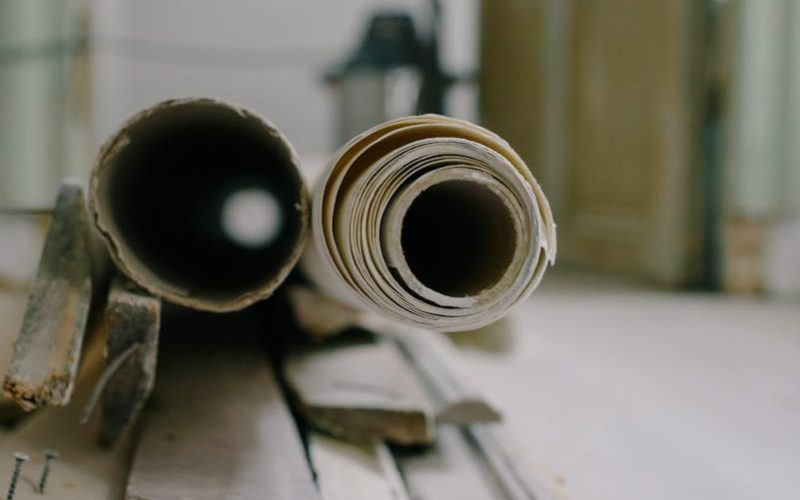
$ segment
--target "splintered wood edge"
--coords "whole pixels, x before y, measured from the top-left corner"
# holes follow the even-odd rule
[[[88,217],[82,184],[68,179],[61,185],[35,278],[32,286],[22,327],[14,348],[14,354],[3,383],[3,396],[14,400],[27,412],[42,406],[64,406],[70,401],[76,376],[92,298],[92,263]],[[56,294],[69,295],[66,305],[58,303],[61,310],[53,310],[52,297]],[[51,364],[45,374],[38,373],[40,363]],[[64,352],[53,352],[59,336]],[[51,335],[51,341],[42,343],[36,336]],[[68,280],[56,280],[58,273],[69,273]],[[60,259],[71,257],[70,266],[64,266]],[[64,245],[69,245],[70,255],[64,255]],[[58,321],[57,328],[51,323],[54,318]]]
[[[312,340],[321,341],[330,338],[352,327],[364,326],[363,313],[320,293],[312,288],[300,285],[291,285],[286,292],[292,307],[292,311],[296,325]]]
[[[54,373],[49,375],[44,379],[34,384],[30,384],[11,374],[7,374],[3,384],[3,396],[16,402],[26,412],[32,411],[43,406],[64,406],[69,402],[74,376],[69,373]]]

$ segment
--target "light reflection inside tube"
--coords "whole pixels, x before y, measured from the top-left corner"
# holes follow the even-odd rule
[[[222,228],[227,237],[240,246],[248,248],[262,248],[267,246],[277,238],[282,228],[283,222],[283,215],[280,205],[272,193],[267,190],[259,188],[249,188],[234,192],[226,198],[222,206],[221,219]]]

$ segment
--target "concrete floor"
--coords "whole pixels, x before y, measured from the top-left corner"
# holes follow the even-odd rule
[[[516,447],[550,470],[572,500],[751,500],[755,499],[788,500],[800,499],[800,301],[728,298],[712,295],[662,292],[573,277],[564,278],[554,275],[545,278],[545,284],[503,324],[481,335],[461,334],[454,335],[464,355],[464,367],[505,412],[505,434]]]

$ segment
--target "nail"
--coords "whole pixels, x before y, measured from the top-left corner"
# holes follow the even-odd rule
[[[7,495],[6,500],[13,500],[22,465],[25,461],[29,460],[29,456],[27,454],[19,452],[14,453],[15,464],[12,476]]]
[[[61,455],[55,450],[49,449],[44,449],[45,460],[38,487],[40,494],[43,494],[46,482],[49,474],[50,466],[51,462],[56,459]]]

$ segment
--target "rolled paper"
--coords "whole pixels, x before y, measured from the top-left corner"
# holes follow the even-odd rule
[[[434,114],[397,119],[377,126],[352,139],[335,156],[315,187],[312,210],[312,241],[303,258],[304,271],[325,293],[408,325],[442,331],[468,330],[484,326],[500,318],[535,289],[557,254],[555,225],[547,199],[527,166],[513,149],[496,134],[468,122]]]

